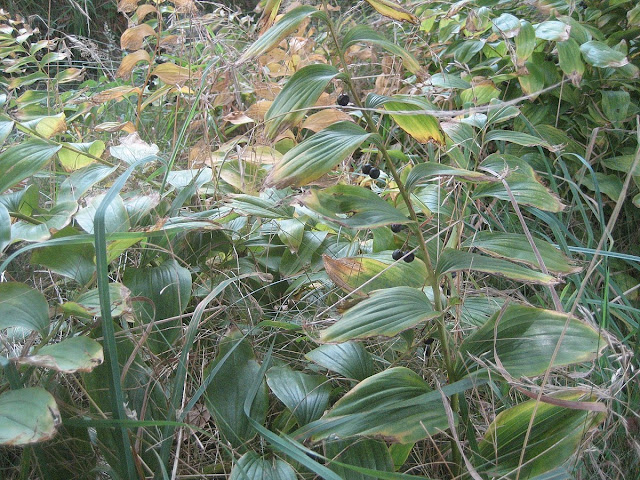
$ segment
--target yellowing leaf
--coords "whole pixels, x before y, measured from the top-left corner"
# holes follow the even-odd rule
[[[334,109],[326,109],[312,115],[305,119],[302,125],[302,129],[308,129],[314,132],[317,132],[326,128],[331,125],[340,121],[353,121],[350,115],[340,110]]]
[[[130,94],[140,94],[142,90],[138,87],[123,86],[119,86],[109,89],[105,90],[94,95],[90,98],[93,103],[97,104],[101,104],[111,100],[115,100],[120,101],[126,96]]]
[[[444,144],[444,137],[440,129],[438,120],[434,116],[420,113],[414,115],[408,114],[405,112],[425,110],[428,109],[428,104],[423,106],[413,103],[398,101],[385,102],[385,109],[389,111],[391,116],[397,124],[419,142],[426,143],[433,141],[439,144]],[[394,114],[393,112],[399,112]]]
[[[140,0],[119,0],[118,3],[118,12],[128,13],[134,11],[137,7],[138,1]]]
[[[116,78],[129,79],[132,71],[135,65],[139,62],[144,61],[148,63],[152,63],[150,57],[147,51],[143,50],[139,50],[135,52],[124,57],[116,73]]]
[[[58,153],[58,157],[61,164],[66,171],[73,171],[88,165],[96,161],[94,157],[100,157],[105,149],[105,143],[99,140],[89,143],[71,143],[64,145],[71,148],[62,148]],[[88,153],[90,156],[86,155],[80,152]]]
[[[65,131],[66,131],[67,126],[65,121],[66,117],[64,113],[59,114],[54,116],[50,116],[42,118],[36,125],[35,129],[39,134],[45,138],[50,138]]]
[[[176,12],[181,13],[189,13],[191,14],[197,12],[197,7],[194,0],[171,0],[173,4],[174,4],[176,8]]]
[[[152,13],[156,13],[158,12],[157,8],[153,5],[149,4],[144,4],[137,8],[136,13],[138,23],[139,22],[143,21],[146,16]]]
[[[194,78],[192,72],[187,68],[170,63],[166,63],[159,65],[153,70],[152,74],[156,76],[165,83],[173,85],[182,84]]]
[[[67,83],[74,81],[80,81],[83,77],[86,69],[80,69],[72,67],[64,70],[56,74],[56,80],[58,84],[62,84]]]
[[[254,123],[254,120],[246,115],[245,113],[241,112],[231,112],[223,117],[223,120],[230,123],[234,125],[241,125],[249,123]]]
[[[272,102],[268,100],[260,100],[249,107],[245,112],[247,116],[257,121],[263,121],[267,112],[271,106]]]
[[[375,10],[382,15],[400,21],[405,21],[416,24],[418,23],[417,17],[410,12],[391,0],[366,0]]]
[[[105,122],[98,125],[93,129],[97,132],[103,132],[114,133],[122,130],[128,133],[132,133],[136,131],[135,126],[132,122],[128,121],[126,122]]]
[[[127,50],[138,50],[142,48],[143,40],[148,36],[154,36],[157,34],[149,24],[142,24],[141,25],[135,26],[128,29],[121,35],[121,48]]]

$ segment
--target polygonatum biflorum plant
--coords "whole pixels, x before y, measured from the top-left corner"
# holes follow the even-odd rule
[[[602,32],[589,23],[597,14],[593,7],[580,12],[561,0],[531,16],[491,0],[419,6],[387,0],[366,0],[359,26],[334,2],[285,6],[270,0],[265,2],[258,38],[235,57],[212,41],[211,59],[188,61],[168,47],[182,44],[165,20],[198,12],[194,2],[118,2],[132,23],[120,40],[126,53],[111,85],[82,102],[62,103],[61,113],[44,112],[42,92],[28,91],[5,104],[0,139],[15,142],[0,153],[0,246],[6,253],[1,265],[0,324],[3,336],[0,441],[10,446],[34,443],[37,468],[57,471],[59,465],[40,443],[60,435],[100,452],[90,468],[103,468],[113,478],[169,478],[170,472],[227,473],[231,479],[572,478],[585,446],[608,419],[607,379],[596,369],[613,350],[626,362],[625,352],[585,296],[595,274],[610,281],[607,266],[597,265],[627,194],[637,204],[634,173],[640,160],[634,128],[638,45],[601,22]],[[68,298],[52,306],[42,292],[21,280],[12,264],[31,251],[28,261],[60,277]],[[23,66],[43,70],[37,47],[9,32],[1,38],[15,73]],[[170,124],[183,125],[162,140],[172,147],[167,156],[140,135],[164,124],[153,112],[172,100]],[[41,372],[73,374],[89,407],[73,409],[66,382]],[[47,167],[55,170],[51,202],[42,200],[37,179]],[[183,468],[182,451],[201,454],[215,449],[215,462]],[[109,119],[92,130],[82,123],[87,112],[105,115],[123,111],[132,118]],[[604,218],[605,206],[612,219],[597,244],[581,244],[595,235],[589,223]],[[621,316],[615,335],[628,336],[636,320]],[[13,77],[4,83],[12,93],[31,85]],[[107,149],[106,133],[132,133]],[[187,169],[176,169],[184,145],[190,145]],[[579,202],[594,191],[600,207]],[[589,264],[571,258],[577,252],[591,255]],[[627,17],[630,28],[638,27],[638,12]],[[586,226],[568,229],[575,214]],[[600,90],[587,99],[583,92],[595,86]]]

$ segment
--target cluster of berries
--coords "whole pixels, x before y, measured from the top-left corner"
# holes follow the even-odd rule
[[[405,262],[409,263],[413,261],[415,257],[414,253],[410,252],[405,252],[399,249],[396,249],[392,254],[392,258],[397,261],[403,258]]]
[[[367,175],[369,175],[372,179],[376,179],[379,178],[380,174],[381,173],[379,169],[368,163],[362,166],[362,172]]]

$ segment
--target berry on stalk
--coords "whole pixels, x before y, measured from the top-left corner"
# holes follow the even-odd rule
[[[372,179],[376,179],[379,178],[381,172],[380,171],[377,167],[372,167],[369,171],[369,175]]]
[[[346,94],[342,94],[337,97],[337,101],[338,105],[342,106],[346,106],[349,104],[350,100],[349,96]]]
[[[361,169],[363,174],[368,175],[373,167],[371,164],[367,163],[368,164],[364,164]]]

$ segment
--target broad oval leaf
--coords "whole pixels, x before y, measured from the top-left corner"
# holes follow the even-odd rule
[[[254,431],[244,411],[245,400],[252,391],[256,383],[261,384],[252,405],[251,416],[258,424],[263,424],[266,418],[268,403],[267,386],[260,374],[261,367],[256,360],[251,346],[238,329],[233,328],[221,340],[218,355],[207,369],[220,368],[212,382],[206,389],[205,402],[207,408],[215,418],[216,425],[224,438],[236,448],[240,448],[255,435]],[[209,375],[205,371],[205,377]]]
[[[615,50],[608,46],[606,43],[598,41],[590,41],[580,45],[580,50],[586,62],[591,65],[602,68],[612,67],[614,68],[621,67],[630,63],[624,53]]]
[[[17,145],[9,148],[0,155],[0,184],[0,193],[1,193],[41,170],[49,161],[53,155],[61,149],[61,145],[50,144],[41,140],[31,139]]]
[[[556,278],[550,275],[544,274],[504,260],[472,253],[465,251],[448,248],[443,250],[438,260],[436,271],[439,276],[450,272],[472,270],[505,277],[514,280],[526,283],[532,283],[546,285],[552,285],[560,282]]]
[[[513,15],[508,13],[502,13],[499,17],[493,20],[493,29],[499,33],[506,38],[512,38],[516,36],[519,32],[521,27],[519,19]]]
[[[97,157],[101,157],[106,147],[104,143],[100,140],[88,143],[65,143],[63,147],[58,153],[58,158],[61,164],[66,171],[74,171],[84,167],[95,162]]]
[[[359,296],[366,296],[370,291],[396,286],[407,286],[421,289],[426,284],[427,272],[425,264],[417,257],[411,264],[403,261],[397,262],[392,259],[391,252],[382,252],[378,254],[373,254],[356,257],[346,257],[335,259],[323,254],[324,267],[330,279],[337,285],[348,293],[353,292]]]
[[[362,439],[354,442],[346,441],[339,441],[327,442],[326,447],[326,456],[330,459],[329,468],[339,474],[342,479],[349,480],[371,480],[372,477],[358,471],[358,467],[371,470],[378,472],[394,472],[394,463],[389,450],[385,442],[379,440],[367,439]],[[337,464],[336,462],[356,467],[353,469]]]
[[[393,367],[363,380],[338,401],[323,417],[299,430],[297,434],[302,437],[311,437],[315,442],[330,437],[346,438],[356,436],[380,436],[392,442],[408,443],[417,441],[432,435],[449,427],[440,392],[436,392],[427,399],[422,396],[432,392],[427,383],[416,373],[406,367]],[[423,401],[415,401],[418,397],[423,397]]]
[[[486,323],[463,342],[460,348],[461,358],[457,361],[455,369],[459,378],[479,370],[482,375],[485,371],[472,357],[477,358],[492,365],[499,363],[511,376],[517,379],[522,376],[535,376],[543,374],[550,367],[550,361],[560,337],[564,331],[561,347],[554,361],[553,368],[593,360],[607,344],[594,328],[566,314],[538,308],[520,305],[510,305],[494,314]]]
[[[93,245],[71,244],[59,244],[52,246],[44,246],[34,251],[31,256],[31,263],[45,266],[54,272],[72,279],[82,285],[86,285],[90,281],[96,270],[94,259],[95,253]],[[53,238],[68,238],[72,240],[79,232],[71,227],[67,227],[54,235]]]
[[[124,285],[131,290],[131,297],[143,297],[146,301],[133,302],[134,311],[143,324],[154,322],[149,338],[149,345],[155,353],[163,352],[172,344],[182,331],[182,322],[179,317],[188,306],[191,295],[192,283],[190,271],[171,258],[157,267],[128,268],[125,272],[123,280]],[[157,321],[173,318],[168,322],[163,322],[159,325],[155,325]]]
[[[121,48],[124,50],[138,50],[142,48],[144,39],[148,36],[157,36],[155,31],[149,24],[142,24],[127,29],[121,36]]]
[[[368,26],[359,25],[350,29],[344,36],[342,40],[342,48],[345,50],[352,46],[362,42],[375,45],[394,55],[399,56],[403,61],[403,65],[412,73],[416,74],[420,72],[421,67],[417,59],[403,48],[385,38]]]
[[[0,330],[11,327],[22,327],[33,331],[44,332],[49,323],[48,305],[46,299],[39,291],[19,282],[4,282],[0,284]]]
[[[579,86],[585,69],[585,66],[580,53],[580,48],[578,44],[572,37],[567,40],[556,44],[558,55],[559,66],[575,86]]]
[[[374,374],[375,370],[372,356],[360,342],[345,342],[338,344],[331,344],[323,345],[307,353],[305,357],[309,360],[327,369],[338,373],[348,379],[352,379],[360,381]]]
[[[72,301],[63,303],[61,306],[62,310],[66,313],[80,318],[91,319],[95,317],[101,317],[100,295],[99,290],[95,288],[81,294]],[[111,316],[115,318],[127,313],[131,313],[130,300],[130,290],[121,283],[113,282],[108,284],[111,312]]]
[[[371,134],[352,122],[338,122],[312,136],[287,152],[284,156],[272,169],[265,182],[265,186],[273,186],[277,188],[283,188],[288,186],[299,187],[307,184],[319,178],[330,171],[352,153],[365,141],[370,138]]]
[[[484,253],[500,258],[520,262],[539,269],[540,265],[525,234],[482,231],[477,233],[473,238],[466,241],[462,246],[478,248]],[[574,264],[558,249],[545,240],[534,238],[534,243],[547,269],[551,272],[562,275],[567,275],[579,272],[582,268]]]
[[[391,101],[385,102],[384,106],[394,120],[399,126],[416,140],[422,143],[434,142],[440,145],[444,145],[444,138],[438,120],[434,116],[423,113],[409,114],[408,112],[416,111],[417,112],[431,109],[427,102],[421,102],[417,99],[411,99],[411,101],[397,101],[395,96]]]
[[[266,380],[269,387],[278,398],[291,412],[296,419],[300,427],[321,417],[328,405],[332,388],[326,377],[318,375],[310,375],[295,371],[286,366],[276,366],[268,370],[266,374]]]
[[[288,12],[279,20],[243,53],[237,64],[241,64],[266,52],[277,46],[286,36],[295,31],[304,19],[317,17],[322,18],[327,17],[324,13],[313,7],[304,5],[295,8]]]
[[[54,397],[44,389],[40,387],[33,387],[7,391],[0,395],[0,444],[12,446],[25,445],[45,441],[54,436],[62,420]]]
[[[130,229],[130,221],[121,196],[117,195],[110,203],[107,207],[105,214],[105,229],[106,233],[111,233],[127,231]],[[86,207],[79,210],[75,216],[76,222],[88,233],[94,233],[94,219],[96,212],[106,195],[102,194],[91,199]]]
[[[95,340],[84,336],[69,338],[55,344],[45,346],[39,349],[37,353],[16,359],[17,363],[52,369],[64,373],[89,372],[99,365],[103,363],[104,357],[102,346]]]
[[[349,185],[336,185],[323,189],[311,189],[298,198],[302,204],[332,221],[350,228],[360,229],[371,228],[392,224],[405,224],[411,222],[407,217],[372,191],[359,186]]]
[[[123,58],[119,67],[116,73],[116,78],[120,78],[126,80],[130,78],[132,71],[136,64],[142,61],[148,64],[151,64],[151,59],[149,53],[145,50],[139,50],[127,55]]]
[[[305,109],[314,105],[331,80],[335,78],[339,72],[334,66],[323,64],[313,64],[304,67],[297,71],[288,81],[271,105],[265,116],[267,138],[273,139],[283,130],[298,123],[307,113]]]
[[[261,457],[253,451],[249,451],[242,456],[233,467],[229,479],[234,480],[296,480],[297,477],[292,467],[286,462],[277,458],[269,458]]]
[[[536,45],[535,31],[532,25],[528,21],[520,20],[521,25],[519,31],[515,38],[516,52],[516,67],[522,67],[532,54]]]
[[[488,132],[484,138],[484,142],[485,144],[491,141],[503,141],[513,143],[524,146],[540,146],[552,151],[557,151],[557,147],[552,146],[546,141],[539,137],[519,132],[508,130],[493,130]]]
[[[440,312],[434,312],[432,305],[424,291],[415,288],[407,287],[393,287],[372,292],[371,296],[345,312],[341,319],[328,328],[320,332],[320,340],[324,342],[342,342],[379,336],[392,337],[423,322],[438,316]]]
[[[532,479],[565,463],[583,444],[585,435],[605,420],[606,414],[601,412],[568,408],[547,403],[529,400],[506,410],[497,415],[484,437],[479,443],[479,455],[488,461],[483,465],[475,465],[478,469],[494,476],[506,476],[510,478],[519,470],[518,479]],[[551,398],[569,402],[582,400],[585,396],[588,403],[592,403],[596,406],[595,398],[581,392],[563,392]],[[535,410],[535,419],[531,429],[528,428]],[[522,454],[525,438],[527,439],[526,449],[523,458]]]
[[[534,28],[536,37],[537,38],[549,41],[555,41],[559,42],[568,40],[571,29],[571,26],[556,20],[552,20],[550,21],[546,21],[536,25]]]

